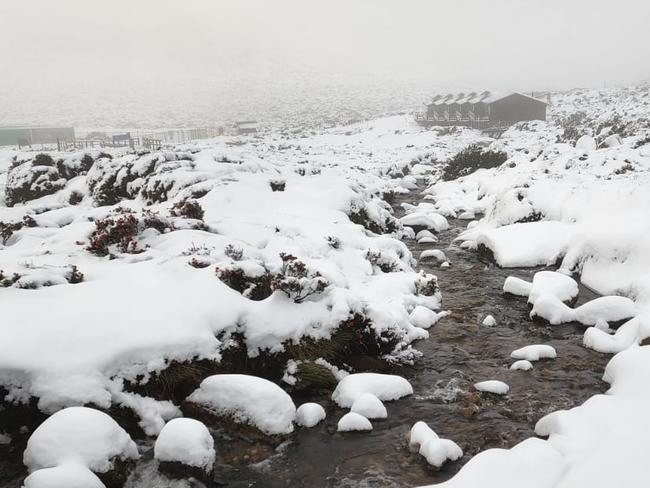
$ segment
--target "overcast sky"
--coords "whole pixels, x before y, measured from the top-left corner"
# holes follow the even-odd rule
[[[0,85],[6,97],[16,93],[55,97],[75,89],[88,92],[116,91],[156,85],[170,96],[199,84],[259,89],[267,82],[342,84],[405,81],[429,84],[433,87],[528,89],[563,88],[627,83],[650,79],[650,0],[209,0],[0,0]]]

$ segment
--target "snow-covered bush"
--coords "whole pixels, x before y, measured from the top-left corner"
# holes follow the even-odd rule
[[[478,145],[470,145],[457,153],[454,157],[447,161],[441,176],[444,181],[448,181],[471,174],[479,169],[497,167],[504,163],[508,158],[507,153],[497,150],[490,150]]]
[[[12,206],[48,195],[52,194],[64,188],[66,184],[66,180],[60,173],[54,161],[50,155],[46,154],[38,154],[31,160],[15,162],[9,170],[7,177],[5,192],[5,199],[7,206]]]

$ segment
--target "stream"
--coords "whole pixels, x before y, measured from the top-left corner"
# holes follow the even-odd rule
[[[474,252],[461,249],[453,239],[466,228],[467,221],[449,219],[450,229],[439,234],[438,244],[419,245],[413,240],[405,241],[416,258],[423,249],[443,249],[451,263],[449,268],[441,268],[434,262],[421,262],[418,268],[438,276],[443,299],[442,309],[452,311],[429,330],[430,338],[414,345],[423,354],[414,366],[393,367],[383,372],[402,375],[411,382],[415,395],[385,404],[389,418],[373,421],[373,430],[368,433],[336,433],[337,421],[348,411],[336,407],[327,396],[296,399],[296,405],[305,401],[317,401],[324,405],[329,416],[313,429],[298,428],[286,441],[278,445],[255,439],[234,439],[212,425],[218,457],[215,472],[216,486],[273,488],[278,487],[407,487],[438,483],[450,478],[478,452],[493,447],[508,448],[534,434],[534,424],[544,415],[554,410],[570,408],[607,389],[601,377],[609,357],[582,347],[583,326],[574,323],[552,326],[529,320],[525,298],[505,296],[502,292],[503,281],[511,274],[529,280],[538,269],[500,269]],[[440,436],[454,441],[463,449],[464,457],[437,470],[430,467],[420,455],[409,451],[408,434],[412,425],[419,420],[427,422]],[[153,440],[138,441],[143,457],[126,483],[127,488],[139,488],[204,486],[199,482],[191,480],[170,481],[158,473],[152,454]],[[522,346],[539,343],[550,344],[557,350],[558,359],[535,362],[532,371],[510,371],[510,352]],[[472,386],[475,382],[498,378],[510,386],[510,394],[503,396],[476,393]],[[420,190],[395,197],[394,206],[397,217],[402,216],[401,202],[416,203],[421,199]],[[581,286],[578,305],[596,297],[594,293]],[[489,313],[498,323],[493,328],[480,324]],[[4,487],[19,487],[21,481],[15,479]]]

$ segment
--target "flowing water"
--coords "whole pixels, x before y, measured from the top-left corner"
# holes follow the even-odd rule
[[[442,269],[434,263],[420,263],[420,268],[437,275],[443,296],[443,309],[452,313],[430,329],[430,338],[415,344],[422,356],[414,366],[394,368],[389,372],[405,376],[413,386],[415,395],[387,404],[388,419],[373,421],[374,431],[367,433],[336,433],[337,420],[347,411],[334,406],[327,397],[301,399],[321,402],[327,409],[328,418],[313,429],[299,429],[285,442],[275,446],[256,439],[227,439],[225,432],[214,429],[218,454],[215,481],[217,486],[240,487],[403,487],[437,483],[448,479],[479,451],[495,447],[507,448],[534,434],[535,422],[549,412],[579,405],[592,395],[605,391],[607,385],[600,379],[608,358],[581,346],[584,328],[576,324],[550,326],[529,320],[525,299],[505,297],[502,292],[503,283],[508,274],[531,280],[536,269],[501,269],[479,257],[477,253],[461,249],[453,239],[465,228],[466,222],[452,219],[450,229],[441,233],[437,244],[419,245],[410,239],[406,242],[416,258],[423,249],[443,249],[452,265]],[[440,436],[454,440],[464,451],[464,457],[437,470],[428,466],[422,457],[408,450],[408,431],[419,420],[426,421]],[[126,486],[143,488],[202,486],[199,482],[185,480],[173,483],[157,474],[151,451],[151,440],[139,445],[144,454]],[[510,371],[510,351],[526,345],[538,343],[551,344],[557,351],[558,359],[535,362],[533,371]],[[508,396],[477,394],[472,387],[473,382],[498,378],[511,386]],[[401,202],[417,203],[421,195],[415,192],[396,198],[395,207],[399,217]],[[593,298],[595,294],[581,287],[578,305]],[[495,317],[497,326],[483,327],[480,323],[488,313]]]

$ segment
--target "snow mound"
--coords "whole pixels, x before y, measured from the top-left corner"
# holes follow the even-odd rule
[[[313,427],[326,418],[326,413],[324,409],[319,403],[308,402],[298,406],[296,413],[296,423],[301,426],[309,428]]]
[[[337,429],[339,432],[362,431],[369,431],[373,429],[371,422],[367,418],[363,416],[358,413],[353,412],[349,412],[342,417],[339,421],[337,425]]]
[[[55,467],[66,462],[74,462],[91,470],[96,473],[107,473],[113,466],[113,460],[118,459],[122,460],[137,459],[139,455],[135,444],[127,433],[109,416],[101,411],[85,407],[69,407],[53,414],[34,431],[28,441],[23,457],[24,463],[30,472],[45,468]]]
[[[511,370],[520,370],[527,371],[533,369],[533,364],[528,360],[523,359],[525,360],[518,360],[513,363],[510,367]]]
[[[438,468],[448,461],[454,461],[462,457],[463,453],[460,447],[454,442],[448,439],[433,439],[430,440],[420,447],[419,453],[426,459],[429,464]]]
[[[539,317],[554,325],[576,321],[588,326],[594,326],[599,323],[606,322],[618,322],[629,319],[635,316],[637,311],[634,301],[626,297],[616,296],[605,296],[594,299],[574,309],[570,308],[558,298],[552,295],[542,295],[536,300],[530,313],[531,318]]]
[[[431,439],[437,439],[438,435],[423,421],[418,421],[412,426],[410,433],[409,443],[411,447],[417,447],[421,446]]]
[[[424,244],[437,243],[438,241],[438,239],[434,237],[422,237],[422,238],[417,240],[418,244]]]
[[[541,295],[553,295],[564,303],[572,300],[578,295],[579,291],[578,285],[574,279],[564,274],[551,271],[541,271],[536,273],[533,278],[532,285],[528,299],[528,303],[534,303]]]
[[[420,253],[419,259],[421,260],[431,258],[433,258],[440,262],[446,262],[447,258],[444,252],[440,250],[434,249],[428,249],[430,250],[425,250]]]
[[[188,418],[177,418],[169,421],[162,429],[154,445],[154,458],[162,462],[178,462],[185,465],[200,468],[208,472],[212,470],[215,457],[214,441],[206,426],[202,422]]]
[[[512,276],[508,276],[504,282],[503,291],[504,293],[519,296],[529,296],[532,288],[532,283]]]
[[[420,231],[415,235],[415,239],[419,242],[421,239],[430,238],[435,239],[436,243],[438,239],[431,231],[425,229]]]
[[[357,413],[369,419],[383,419],[388,417],[386,408],[381,401],[376,396],[371,393],[364,393],[357,398],[352,405],[351,412]]]
[[[412,325],[425,329],[427,329],[436,324],[441,317],[440,314],[425,307],[418,304],[414,309],[409,316],[409,320]]]
[[[586,151],[593,151],[597,149],[597,144],[595,139],[591,136],[587,135],[583,135],[576,141],[575,145],[576,149],[580,149]]]
[[[341,407],[350,408],[354,402],[356,400],[365,393],[371,393],[377,397],[380,401],[388,401],[395,400],[413,393],[412,387],[406,379],[400,376],[376,373],[357,373],[348,375],[339,382],[332,395],[332,399]]]
[[[429,464],[439,468],[447,461],[453,461],[462,457],[463,453],[459,446],[449,439],[441,439],[424,421],[419,421],[411,427],[409,443],[411,447],[419,447],[419,453],[426,459]]]
[[[405,226],[415,226],[424,227],[427,229],[432,229],[436,232],[447,230],[449,227],[447,220],[442,215],[435,213],[414,212],[401,217],[400,222]]]
[[[186,400],[200,405],[216,415],[233,417],[236,422],[248,423],[268,434],[285,434],[293,432],[293,423],[296,413],[296,408],[290,396],[277,385],[265,379],[253,376],[238,374],[223,374],[210,376],[203,381],[197,389]]]
[[[539,221],[541,222],[518,223],[487,230],[479,234],[476,241],[478,246],[482,245],[491,250],[498,265],[504,267],[529,267],[554,263],[567,247],[571,238],[571,227],[563,222],[553,221]]]
[[[541,359],[553,359],[557,357],[556,349],[549,345],[542,345],[539,344],[535,345],[528,345],[516,350],[511,353],[510,357],[514,359],[532,361],[537,361]]]
[[[492,327],[496,326],[497,323],[495,318],[491,315],[487,315],[482,322],[482,325],[488,327]]]
[[[506,395],[509,390],[509,386],[505,383],[501,381],[497,380],[489,380],[485,381],[479,382],[473,385],[476,390],[489,393],[500,395]]]
[[[74,463],[68,463],[59,466],[37,470],[28,476],[24,481],[24,488],[105,488],[105,486],[95,474],[85,467]]]

